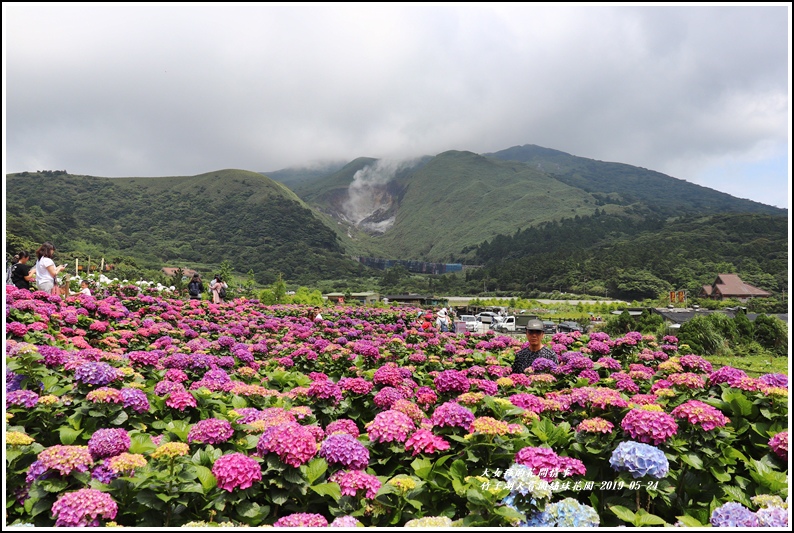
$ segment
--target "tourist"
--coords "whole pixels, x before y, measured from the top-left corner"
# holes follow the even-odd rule
[[[532,319],[527,323],[526,330],[526,336],[529,343],[528,347],[524,348],[515,354],[515,358],[512,367],[512,373],[519,374],[523,373],[525,369],[530,368],[533,362],[538,359],[543,358],[550,360],[557,364],[558,361],[556,353],[548,347],[543,345],[544,333],[544,329],[543,322],[538,319]]]

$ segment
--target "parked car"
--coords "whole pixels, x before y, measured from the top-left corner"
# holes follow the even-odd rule
[[[482,324],[476,316],[472,315],[461,315],[459,318],[460,321],[466,322],[466,327],[467,331],[472,332],[479,332],[481,328]]]
[[[499,318],[498,317],[497,313],[489,311],[484,311],[474,316],[482,323],[485,324],[489,324],[493,323],[495,318]]]
[[[557,325],[555,324],[551,321],[543,321],[544,331],[545,334],[553,334],[557,333]]]
[[[575,322],[568,321],[566,322],[561,322],[558,326],[558,332],[572,332],[577,331],[581,333],[584,331],[581,326]]]

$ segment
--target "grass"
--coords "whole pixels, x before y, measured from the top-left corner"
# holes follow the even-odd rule
[[[789,359],[785,357],[764,356],[758,355],[756,356],[704,356],[713,366],[715,370],[723,366],[730,366],[745,371],[748,376],[755,378],[768,373],[777,373],[789,375]]]

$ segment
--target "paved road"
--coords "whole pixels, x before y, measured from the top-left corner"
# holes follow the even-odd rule
[[[537,299],[535,301],[545,304],[554,303],[568,303],[572,305],[576,305],[581,302],[582,303],[627,303],[620,300],[561,300],[541,299]],[[453,296],[445,297],[443,296],[439,298],[446,298],[451,306],[459,306],[468,305],[469,302],[476,299],[476,297],[457,297]]]

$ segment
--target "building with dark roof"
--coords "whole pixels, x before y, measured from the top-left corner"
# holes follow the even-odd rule
[[[701,292],[700,297],[708,298],[717,300],[734,299],[745,302],[752,298],[766,298],[772,295],[768,292],[743,282],[739,276],[735,274],[719,274],[713,284],[703,286]]]

